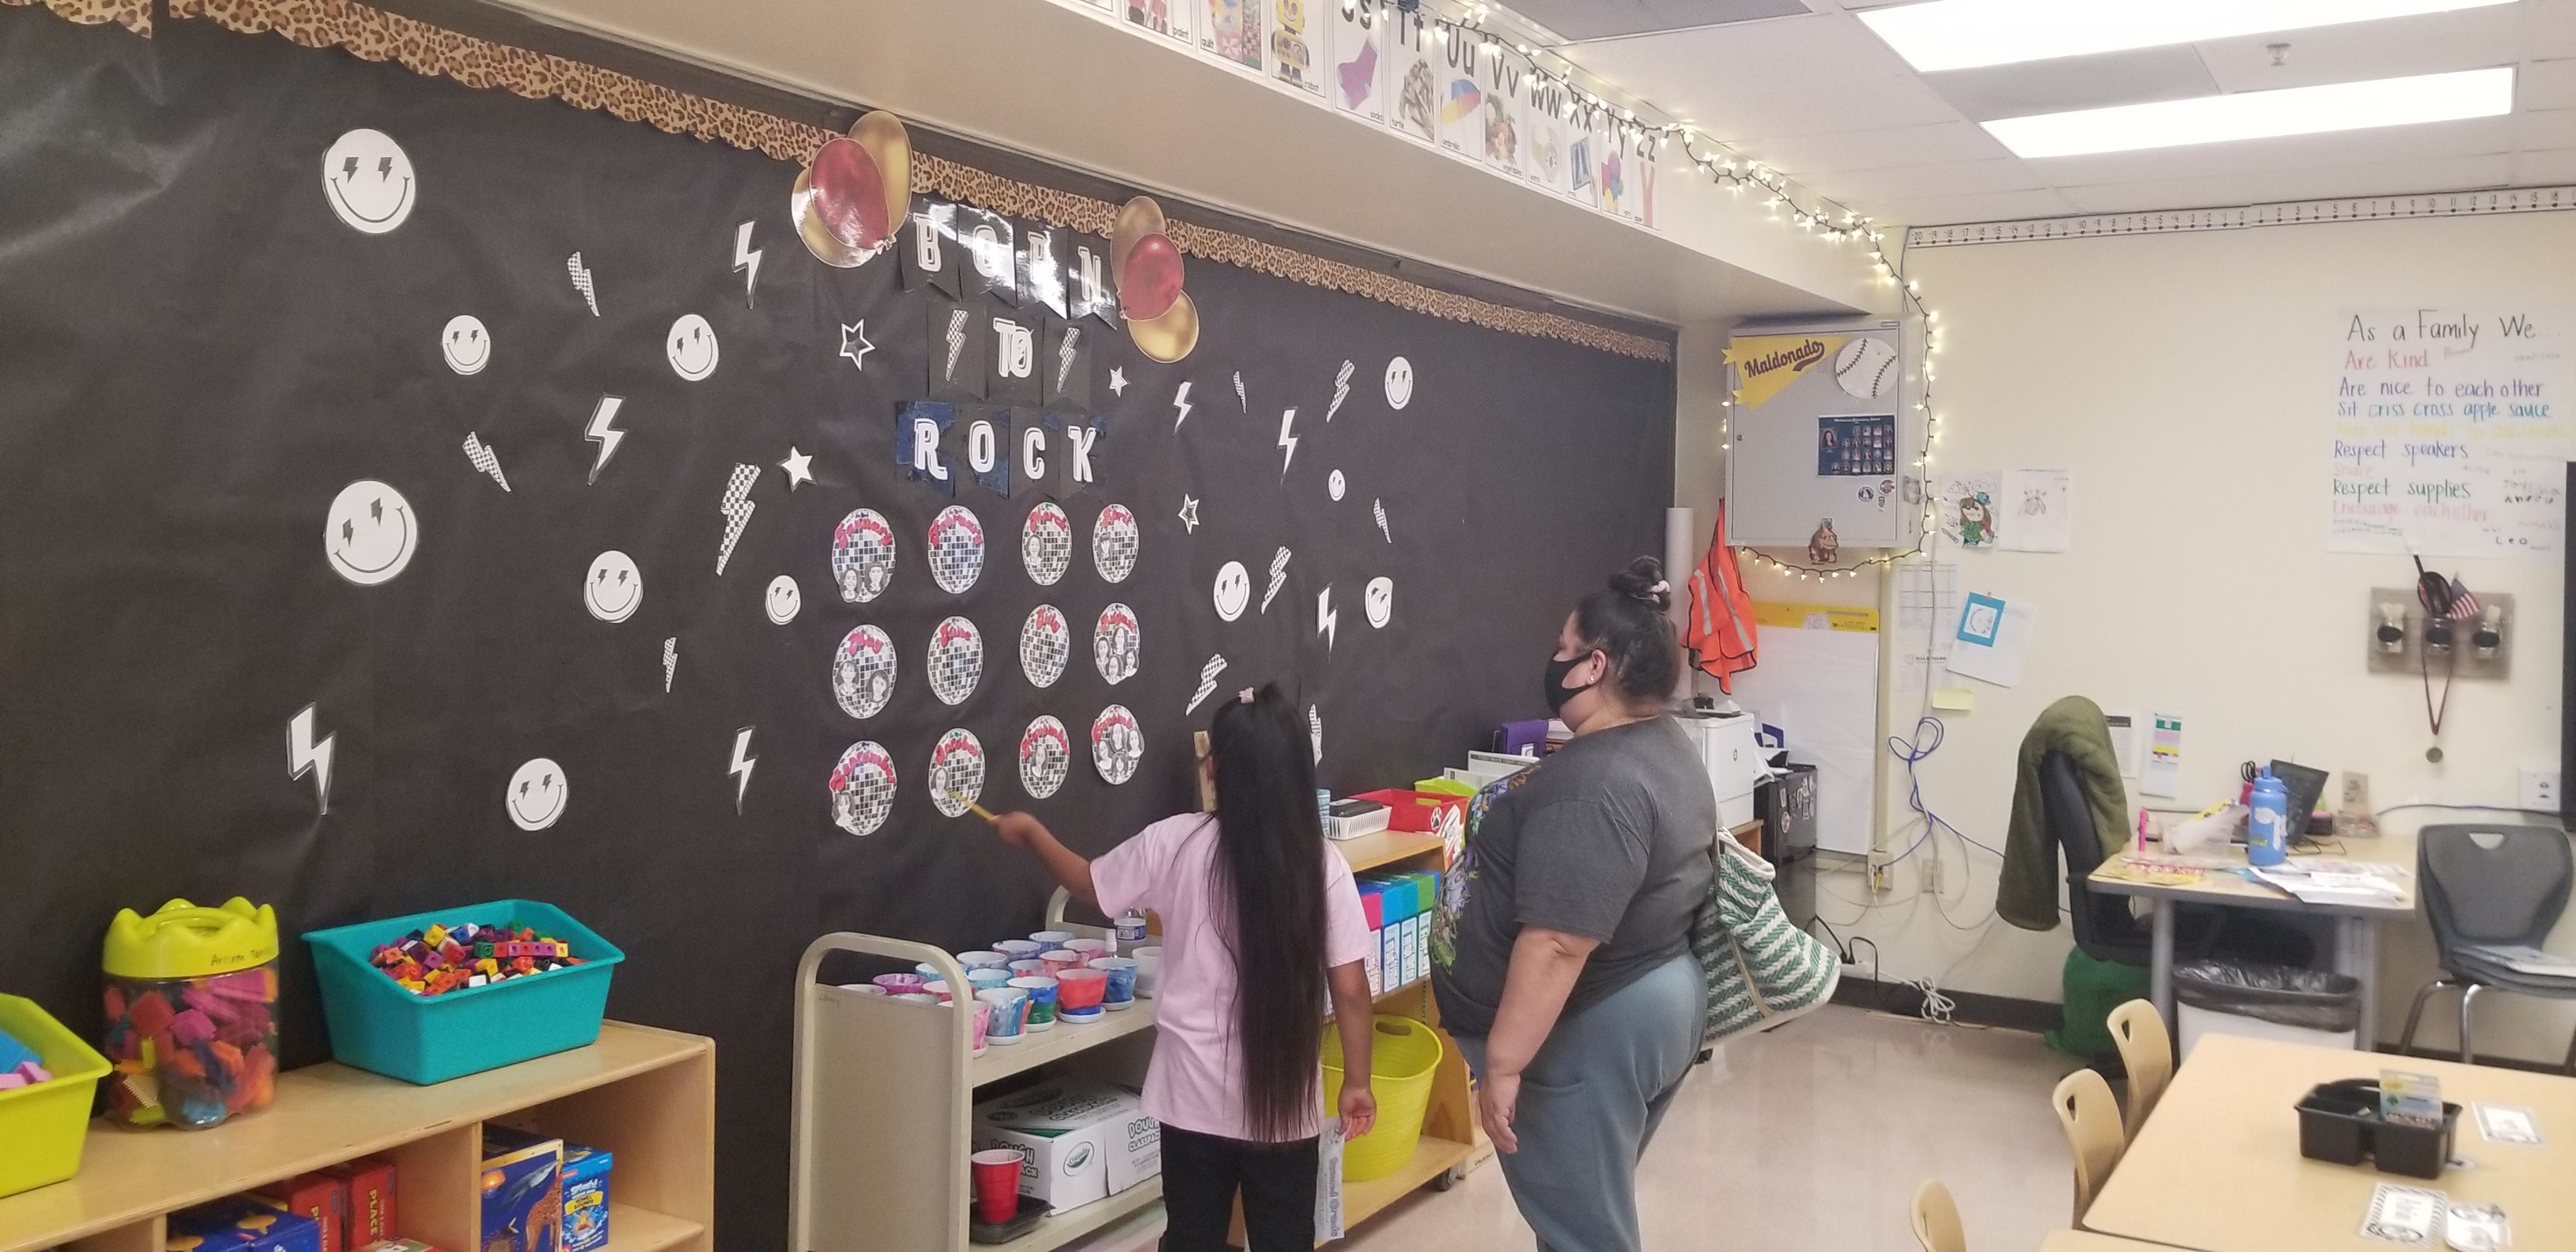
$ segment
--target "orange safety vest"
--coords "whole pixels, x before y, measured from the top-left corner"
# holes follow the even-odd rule
[[[1731,678],[1733,674],[1756,667],[1758,632],[1750,595],[1744,588],[1735,556],[1726,539],[1725,504],[1721,502],[1710,549],[1690,578],[1690,607],[1683,642],[1693,650],[1698,668],[1718,679],[1723,691],[1732,693]]]

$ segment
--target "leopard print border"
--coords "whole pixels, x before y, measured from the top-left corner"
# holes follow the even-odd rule
[[[548,99],[802,164],[833,134],[821,128],[656,85],[634,77],[564,58],[486,41],[348,0],[167,0],[171,18],[203,18],[240,33],[276,33],[304,47],[341,48],[365,61],[396,61],[422,75],[447,77],[476,89],[502,88],[531,99]],[[1434,289],[1222,230],[1171,219],[1166,233],[1183,254],[1388,303],[1408,311],[1651,361],[1671,361],[1670,343],[1554,314],[1520,309]],[[911,189],[1098,236],[1109,234],[1118,206],[1105,201],[1009,179],[939,157],[915,154]],[[148,34],[151,0],[0,0],[12,4],[42,3],[74,21],[117,20]]]
[[[97,24],[114,23],[140,35],[150,36],[152,28],[152,0],[0,0],[0,4],[23,7],[40,4],[58,16],[78,24]]]

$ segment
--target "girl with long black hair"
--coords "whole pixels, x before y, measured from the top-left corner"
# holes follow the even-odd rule
[[[1221,705],[1210,730],[1218,809],[1162,819],[1096,861],[1074,854],[1028,813],[1003,813],[992,823],[1005,842],[1029,849],[1068,893],[1110,915],[1138,907],[1160,916],[1164,954],[1156,1005],[1156,1041],[1143,1097],[1143,1109],[1161,1122],[1167,1252],[1216,1252],[1225,1247],[1233,1201],[1240,1190],[1251,1252],[1303,1252],[1313,1246],[1321,1112],[1318,1089],[1323,1007],[1328,991],[1348,1066],[1337,1112],[1345,1136],[1366,1134],[1376,1107],[1368,1081],[1372,1007],[1363,963],[1369,934],[1348,863],[1322,838],[1308,736],[1287,698],[1271,685]]]

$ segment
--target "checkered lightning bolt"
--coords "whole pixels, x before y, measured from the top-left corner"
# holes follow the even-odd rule
[[[942,376],[953,380],[966,342],[968,322],[972,311],[965,309],[953,310],[945,336],[948,349],[945,371]]]
[[[719,509],[728,519],[720,544],[716,572],[721,576],[757,504],[747,497],[762,471],[758,466],[738,463],[734,468]]]
[[[1271,602],[1284,586],[1286,579],[1286,571],[1291,559],[1291,550],[1283,546],[1277,550],[1271,563],[1269,581],[1261,606],[1261,611],[1265,613]]]
[[[584,298],[594,317],[600,316],[592,273],[584,264],[580,253],[576,252],[567,259],[567,269],[573,285]]]
[[[1185,716],[1193,712],[1210,695],[1215,691],[1217,677],[1227,668],[1227,660],[1220,654],[1214,654],[1203,666],[1199,684],[1185,709]]]
[[[1324,419],[1328,424],[1349,395],[1351,381],[1355,373],[1355,363],[1347,358],[1341,365],[1336,376],[1334,394]]]
[[[1071,370],[1074,366],[1082,334],[1081,328],[1068,326],[1065,330],[1059,349],[1059,366],[1055,389],[1059,396],[1069,384]]]
[[[1373,499],[1373,511],[1376,523],[1381,531],[1382,539],[1386,542],[1391,543],[1391,534],[1389,527],[1387,515],[1381,498]]]
[[[677,660],[676,637],[669,637],[664,641],[662,653],[662,662],[665,674],[665,693],[670,694],[675,676]]]
[[[473,466],[493,479],[506,492],[511,490],[494,451],[489,445],[482,443],[476,433],[469,432],[464,441],[463,448]]]

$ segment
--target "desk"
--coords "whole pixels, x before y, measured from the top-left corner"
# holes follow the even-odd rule
[[[2081,1223],[2091,1231],[2210,1252],[2354,1252],[2373,1247],[2356,1233],[2375,1183],[2439,1188],[2455,1202],[2496,1203],[2509,1218],[2515,1249],[2576,1249],[2576,1079],[2414,1058],[2361,1054],[2237,1036],[2208,1035],[2180,1069]],[[2445,1099],[2463,1106],[2453,1154],[2474,1164],[2430,1181],[2308,1160],[2299,1155],[2295,1102],[2320,1081],[2377,1076],[2383,1067],[2437,1076]],[[2476,1130],[2472,1105],[2478,1101],[2527,1108],[2538,1118],[2545,1146],[2491,1144]]]
[[[2161,1246],[2079,1230],[2062,1230],[2049,1233],[2041,1246],[2040,1252],[2172,1252]]]
[[[2309,913],[2336,918],[2335,969],[2360,980],[2362,989],[2356,1048],[2365,1052],[2375,1048],[2377,1015],[2377,926],[2413,917],[2416,906],[2416,837],[2409,833],[2335,839],[2340,849],[2327,857],[2400,866],[2406,870],[2405,891],[2396,904],[2356,906],[2306,903],[2234,872],[2247,866],[2242,845],[2200,850],[2186,859],[2217,864],[2189,883],[2158,883],[2131,877],[2129,853],[2105,860],[2087,880],[2094,890],[2111,894],[2147,897],[2153,904],[2150,962],[2151,999],[2171,1030],[2178,1030],[2171,985],[2176,905],[2190,903]],[[2165,856],[2160,846],[2151,845],[2149,860]]]

